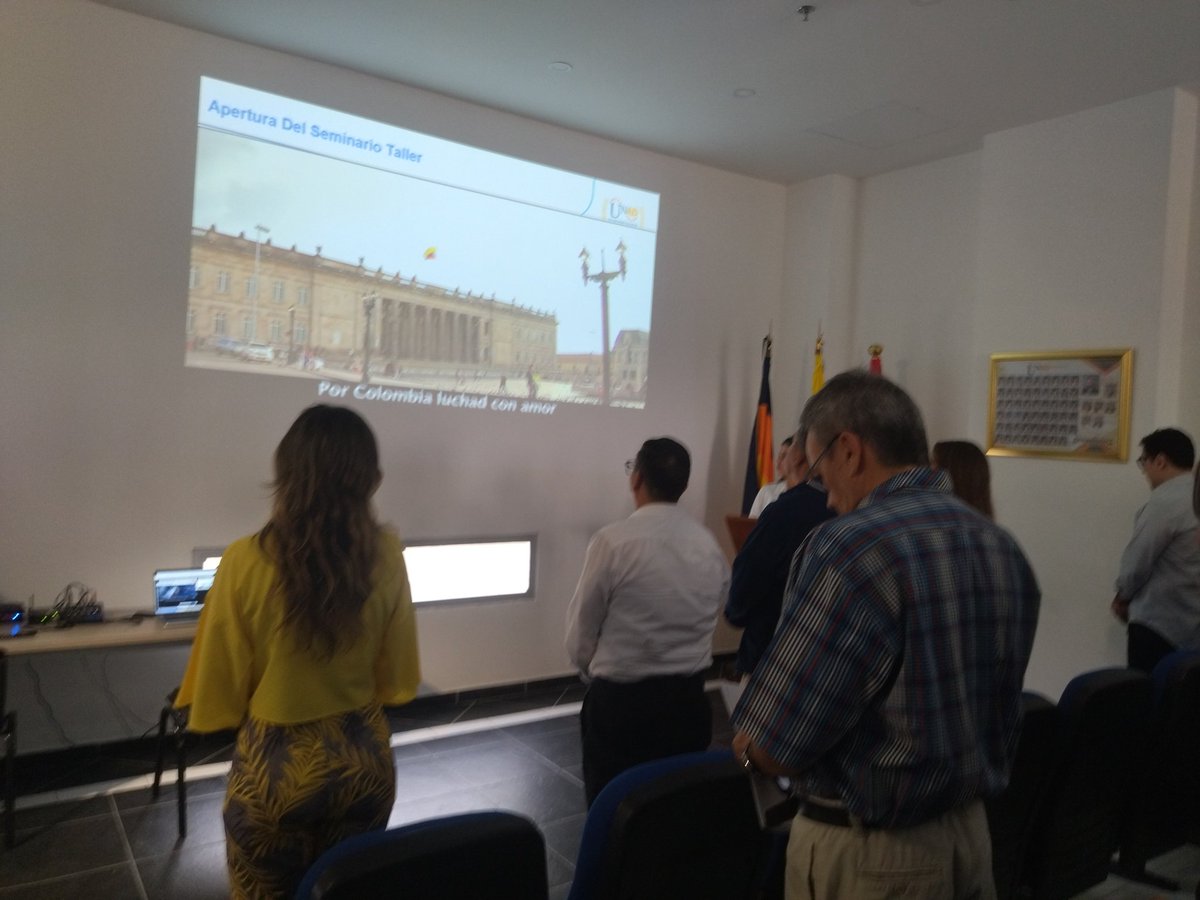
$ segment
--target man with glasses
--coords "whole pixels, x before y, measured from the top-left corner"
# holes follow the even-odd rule
[[[786,888],[788,900],[869,896],[995,898],[988,827],[982,801],[1006,787],[1020,721],[1022,683],[1034,636],[1040,593],[1026,558],[1012,536],[954,496],[948,474],[929,469],[926,436],[920,413],[907,393],[882,377],[859,371],[837,375],[807,402],[802,417],[812,480],[824,483],[829,506],[840,515],[812,530],[792,571],[777,631],[734,713],[734,749],[746,767],[791,776],[803,799],[789,838]]]
[[[1195,460],[1194,446],[1188,435],[1178,429],[1166,428],[1151,432],[1140,441],[1142,452],[1137,461],[1151,488],[1150,498],[1135,516],[1133,535],[1122,555],[1111,609],[1116,617],[1127,624],[1127,659],[1129,667],[1150,673],[1159,660],[1176,649],[1200,649],[1200,550],[1195,539],[1197,519],[1191,507],[1189,475]]]
[[[729,565],[714,536],[676,504],[689,483],[689,452],[677,441],[665,437],[648,440],[625,466],[636,511],[626,519],[603,527],[590,541],[580,579],[568,611],[566,650],[588,685],[581,711],[584,783],[588,806],[609,780],[637,763],[707,748],[711,740],[711,709],[704,692],[704,675],[712,661],[712,636],[729,585]]]

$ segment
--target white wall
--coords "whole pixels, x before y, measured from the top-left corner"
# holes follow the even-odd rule
[[[1124,663],[1124,631],[1108,611],[1118,559],[1148,488],[1133,462],[1137,439],[1157,427],[1176,424],[1200,438],[1200,421],[1177,421],[1177,411],[1159,405],[1159,350],[1169,151],[1172,132],[1172,92],[1161,92],[989,137],[982,152],[977,329],[973,345],[975,397],[986,397],[986,359],[990,352],[1051,349],[1132,347],[1135,353],[1130,463],[1120,464],[997,458],[992,467],[998,515],[1017,534],[1033,562],[1043,590],[1042,614],[1028,683],[1055,696],[1067,679],[1089,667]],[[970,419],[970,433],[984,435],[987,409],[981,401]]]
[[[382,443],[385,482],[378,497],[379,512],[404,535],[424,537],[535,532],[539,537],[537,596],[531,601],[420,610],[419,623],[426,686],[441,691],[563,674],[568,668],[561,642],[566,608],[590,533],[631,510],[622,464],[648,435],[673,434],[690,447],[695,475],[683,503],[725,539],[722,516],[737,507],[757,378],[758,344],[779,299],[785,189],[309,61],[162,24],[76,0],[17,0],[6,4],[0,38],[0,165],[5,173],[0,208],[0,523],[0,598],[46,602],[73,578],[93,586],[108,608],[145,607],[154,568],[189,564],[192,547],[223,544],[262,525],[271,451],[299,410],[316,400],[312,384],[184,368],[182,351],[189,253],[198,78],[207,74],[455,140],[660,192],[661,210],[648,402],[645,411],[564,409],[545,419],[359,404]]]
[[[863,180],[831,217],[823,179],[793,188],[789,194],[785,304],[793,304],[786,341],[809,348],[817,318],[808,298],[831,297],[824,320],[838,322],[850,348],[827,347],[827,355],[844,354],[827,372],[866,363],[868,343],[884,344],[884,372],[909,390],[923,410],[931,442],[950,437],[986,442],[989,354],[1005,351],[1131,347],[1135,350],[1132,443],[1154,428],[1174,423],[1200,438],[1193,353],[1200,306],[1195,274],[1200,263],[1195,96],[1181,91],[1166,91],[989,136],[976,152]],[[1148,488],[1133,463],[1122,464],[1003,458],[991,460],[998,519],[1015,533],[1034,564],[1045,598],[1027,686],[1056,698],[1068,679],[1087,669],[1124,662],[1124,634],[1108,611],[1117,561]],[[843,237],[820,250],[835,257],[853,256],[855,277],[848,296],[833,295],[813,247],[830,229]],[[841,222],[848,204],[854,206],[855,235],[846,239]],[[1160,365],[1162,342],[1169,342],[1182,366]]]
[[[965,437],[972,399],[968,373],[972,364],[980,157],[971,153],[858,181],[840,176],[828,176],[793,186],[789,191],[782,338],[776,343],[791,349],[791,359],[781,358],[780,410],[794,424],[811,391],[815,337],[819,328],[824,336],[826,378],[848,368],[867,365],[871,343],[883,344],[883,373],[904,386],[921,406],[930,440]]]
[[[834,175],[785,189],[319,64],[165,25],[74,0],[13,0],[0,33],[0,166],[0,535],[0,598],[48,600],[71,579],[85,580],[114,608],[143,606],[153,568],[188,562],[192,546],[219,544],[262,524],[271,450],[296,412],[314,400],[312,386],[183,368],[180,349],[186,298],[197,80],[202,73],[662,193],[649,401],[645,412],[564,410],[547,420],[482,419],[461,412],[360,406],[382,438],[386,479],[378,500],[382,516],[410,536],[532,532],[539,534],[538,595],[533,601],[422,610],[418,619],[428,687],[448,690],[563,674],[562,620],[589,534],[629,510],[621,464],[647,435],[675,434],[692,448],[696,475],[684,502],[725,540],[721,516],[737,507],[758,373],[759,340],[771,322],[776,336],[775,397],[781,434],[807,397],[817,325],[826,332],[828,373],[865,362],[867,343],[884,343],[884,371],[910,389],[925,412],[931,437],[985,438],[988,354],[998,351],[1129,346],[1136,350],[1132,440],[1159,425],[1175,423],[1199,436],[1197,377],[1162,363],[1168,350],[1182,360],[1200,324],[1195,95],[1167,91],[990,136],[977,152],[861,181]],[[1107,612],[1116,560],[1146,489],[1134,466],[1021,459],[993,460],[998,515],[1030,552],[1046,596],[1028,686],[1055,696],[1072,674],[1123,659],[1123,636]]]
[[[785,240],[784,294],[775,344],[776,377],[773,397],[781,435],[795,430],[803,403],[811,393],[817,335],[824,337],[824,367],[828,376],[855,364],[851,347],[853,330],[856,209],[859,182],[844,176],[832,175],[800,183],[789,188]]]
[[[1172,140],[1166,191],[1167,201],[1160,321],[1159,388],[1158,401],[1165,412],[1174,413],[1180,421],[1200,423],[1200,367],[1193,363],[1195,348],[1200,347],[1200,92],[1182,89],[1174,91]]]
[[[905,386],[922,409],[929,441],[964,438],[968,413],[975,403],[963,374],[972,369],[972,337],[975,306],[975,278],[980,157],[972,153],[865,180],[860,193],[857,269],[857,299],[852,336],[857,365],[866,364],[870,344],[883,345],[883,373]]]

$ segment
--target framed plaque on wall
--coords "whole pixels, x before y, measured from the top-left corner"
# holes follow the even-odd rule
[[[1126,461],[1128,457],[1133,350],[1123,349],[1043,352],[1039,353],[997,353],[991,355],[987,454],[997,456],[1025,456],[1102,461]]]

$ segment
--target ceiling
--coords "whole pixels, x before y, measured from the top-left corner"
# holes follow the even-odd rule
[[[985,134],[1178,85],[1200,87],[1200,0],[814,0],[807,20],[786,0],[96,0],[104,5],[344,67],[720,168],[783,183],[834,173],[861,177],[978,148]]]

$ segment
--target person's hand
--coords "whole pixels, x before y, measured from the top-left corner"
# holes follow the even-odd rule
[[[750,740],[748,735],[744,732],[737,732],[734,736],[731,743],[733,752],[736,757],[740,758],[750,745]]]
[[[1128,623],[1129,617],[1129,600],[1122,598],[1119,594],[1113,598],[1111,605],[1111,609],[1115,617],[1123,623]]]

